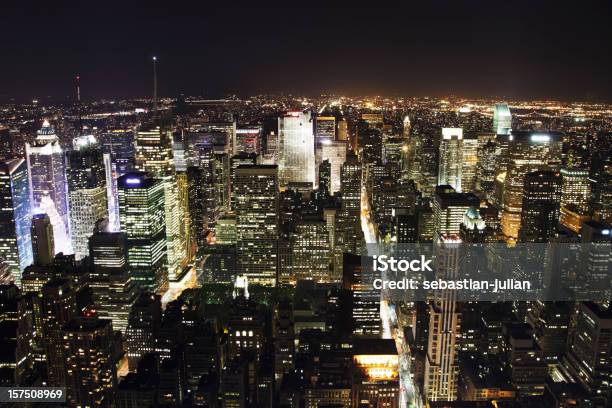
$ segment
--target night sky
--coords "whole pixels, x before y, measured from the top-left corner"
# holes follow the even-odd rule
[[[566,5],[550,1],[405,1],[406,7],[371,8],[269,7],[243,8],[217,8],[204,1],[188,7],[181,1],[141,2],[143,8],[124,5],[131,1],[121,3],[87,2],[106,5],[98,7],[90,5],[48,6],[57,2],[46,1],[44,6],[13,7],[0,4],[0,101],[42,99],[66,100],[73,97],[73,77],[80,73],[84,100],[151,95],[151,57],[157,54],[161,96],[175,96],[181,93],[216,97],[231,93],[244,96],[259,93],[296,93],[310,95],[329,93],[400,96],[447,96],[612,101],[612,2],[573,1]]]

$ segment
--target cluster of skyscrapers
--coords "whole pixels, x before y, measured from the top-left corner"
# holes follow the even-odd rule
[[[464,302],[448,291],[435,292],[429,299],[411,302],[386,299],[371,284],[377,276],[364,260],[370,244],[435,246],[438,278],[457,278],[462,244],[597,244],[589,254],[590,278],[610,288],[612,200],[612,128],[598,119],[557,121],[518,106],[511,111],[506,103],[468,108],[433,99],[392,102],[321,98],[317,100],[257,97],[248,101],[188,99],[155,101],[150,112],[134,101],[123,101],[120,107],[100,105],[59,109],[36,117],[37,130],[7,120],[0,170],[0,343],[12,352],[0,355],[0,385],[66,387],[69,406],[334,407],[529,407],[603,407],[612,405],[612,312],[609,301]],[[579,279],[564,264],[547,276],[569,285]]]

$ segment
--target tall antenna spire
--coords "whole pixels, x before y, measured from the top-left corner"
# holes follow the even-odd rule
[[[76,83],[77,101],[77,109],[79,121],[79,136],[82,136],[83,130],[82,118],[81,105],[80,83],[80,76],[81,75],[77,74],[75,79]]]
[[[153,104],[154,102],[153,110],[156,115],[157,111],[157,74],[156,65],[157,57],[153,55],[152,61],[153,59]]]

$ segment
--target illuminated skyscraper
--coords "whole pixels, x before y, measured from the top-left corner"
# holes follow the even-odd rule
[[[425,363],[425,375],[424,388],[426,399],[430,401],[453,401],[457,399],[457,392],[459,368],[459,340],[461,336],[461,315],[456,298],[455,290],[436,290],[434,294],[434,300],[429,306],[429,335],[427,349],[427,355]],[[437,241],[441,245],[437,247],[436,266],[437,279],[451,280],[459,278],[458,274],[460,253],[459,246],[461,241],[457,235],[441,233]]]
[[[343,287],[351,293],[351,311],[353,322],[353,335],[375,337],[380,336],[381,330],[381,317],[380,310],[381,292],[373,287],[374,280],[380,272],[374,270],[370,263],[362,262],[361,256],[349,253],[343,253],[342,279]]]
[[[278,122],[279,135],[278,136],[278,152],[279,182],[281,187],[285,187],[289,183],[296,182],[315,183],[315,167],[314,140],[313,126],[311,112],[291,111],[279,117]]]
[[[258,155],[261,151],[261,147],[262,129],[259,127],[244,127],[235,129],[235,140],[233,144],[234,150],[233,154],[248,153],[252,153]]]
[[[376,407],[399,408],[407,405],[400,403],[400,357],[392,339],[355,339],[353,346],[353,353],[351,365],[352,372],[351,407]],[[343,400],[338,401],[342,390],[334,390],[334,395],[339,403],[337,406],[349,406]]]
[[[141,287],[152,292],[163,292],[167,288],[168,280],[166,265],[167,258],[164,185],[163,181],[151,178],[149,174],[140,172],[126,174],[118,179],[120,221],[121,229],[126,235],[129,271],[132,277],[139,283]]]
[[[554,237],[558,227],[559,219],[559,205],[561,197],[561,177],[558,172],[550,171],[538,171],[525,175],[524,184],[520,233],[519,235],[522,242],[533,242],[542,243],[549,242],[550,238]]]
[[[33,262],[30,228],[31,224],[31,216],[30,197],[27,166],[24,159],[14,159],[8,161],[0,162],[0,257],[7,265],[14,280],[19,284],[22,271]]]
[[[26,153],[30,185],[31,203],[34,213],[42,212],[48,214],[53,225],[56,244],[55,246],[57,253],[62,252],[67,254],[72,252],[69,232],[68,211],[67,188],[65,169],[65,157],[54,130],[46,120],[32,144],[26,143]]]
[[[315,136],[317,144],[330,142],[335,140],[336,124],[335,117],[331,116],[315,116]]]
[[[595,219],[609,223],[612,223],[612,174],[603,173],[598,175],[594,178],[593,191],[593,199],[592,204],[594,216]]]
[[[524,178],[526,174],[539,170],[555,170],[559,165],[561,157],[561,145],[560,134],[556,133],[513,132],[509,137],[508,164],[503,180],[503,202],[501,224],[503,234],[509,239],[515,240],[518,236],[522,211]]]
[[[340,119],[337,123],[337,140],[340,141],[344,141],[348,143],[348,138],[349,140],[348,133],[348,125],[346,120],[344,119]]]
[[[15,157],[14,150],[15,144],[14,135],[10,128],[6,127],[7,126],[0,125],[0,160],[5,160],[7,161]]]
[[[77,313],[76,300],[76,294],[69,279],[61,278],[53,278],[43,286],[41,292],[40,309],[42,324],[42,333],[44,340],[47,367],[48,383],[51,386],[65,386],[67,381],[66,374],[66,353],[64,348],[62,328],[75,317]]]
[[[207,195],[205,172],[199,167],[192,166],[187,169],[188,192],[189,202],[189,214],[191,221],[191,227],[190,231],[191,239],[199,248],[205,244],[205,234],[208,224],[208,218],[206,209]]]
[[[589,210],[589,202],[591,191],[588,169],[573,169],[563,168],[560,172],[562,180],[561,201],[561,206],[566,207],[571,204],[575,206],[579,214],[584,215],[588,214]]]
[[[346,142],[340,141],[326,141],[318,145],[316,150],[317,160],[317,164],[320,165],[323,161],[328,160],[331,166],[331,179],[330,194],[332,195],[340,190],[341,184],[341,170],[342,166],[346,160],[347,154],[347,147]]]
[[[115,348],[112,321],[95,317],[81,317],[72,320],[62,328],[62,344],[64,348],[66,373],[67,399],[72,406],[105,406],[113,401],[114,390],[117,380],[115,356]]]
[[[339,233],[336,237],[339,244],[337,248],[340,253],[347,252],[355,254],[359,254],[363,247],[364,239],[360,222],[361,212],[362,166],[355,155],[349,154],[346,161],[342,166],[341,171],[341,181],[342,207],[338,214],[338,229]],[[337,268],[339,269],[342,261],[338,259],[340,263]]]
[[[161,296],[143,292],[140,293],[129,314],[128,325],[126,332],[126,344],[129,370],[134,371],[138,365],[139,361],[144,355],[155,352],[156,347],[155,343],[161,323],[162,312],[161,307]]]
[[[237,236],[236,227],[236,216],[232,214],[228,214],[221,217],[218,221],[216,226],[215,243],[222,245],[235,245]]]
[[[180,278],[186,263],[186,243],[181,237],[180,230],[183,217],[178,195],[177,184],[172,158],[172,135],[170,130],[164,129],[157,125],[153,124],[144,127],[136,132],[135,143],[135,149],[136,155],[135,160],[136,168],[141,172],[148,172],[154,177],[160,180],[164,190],[164,202],[166,255],[165,266],[166,270],[164,279],[176,280]]]
[[[235,172],[235,182],[234,189],[237,237],[237,261],[238,273],[247,276],[250,282],[275,286],[277,275],[278,230],[279,226],[278,213],[279,196],[278,185],[278,167],[270,165],[245,165],[237,168]]]
[[[180,221],[180,238],[185,247],[186,262],[190,262],[194,260],[196,247],[191,235],[192,221],[190,215],[189,184],[186,170],[183,172],[177,172],[176,176],[178,196],[178,200],[180,207],[180,213],[182,217]]]
[[[478,148],[480,144],[478,137],[474,134],[465,134],[462,143],[462,163],[461,186],[461,191],[468,192],[472,192],[476,190],[477,184]]]
[[[609,363],[610,353],[612,346],[612,309],[606,309],[593,302],[581,302],[578,307],[578,313],[576,317],[576,327],[569,342],[565,364],[574,377],[593,399],[596,406],[608,406],[612,401],[612,395],[609,384],[612,377],[612,367]]]
[[[235,171],[239,166],[244,165],[257,165],[257,155],[250,153],[241,153],[236,155],[235,155],[230,158],[230,167],[231,199],[231,209],[234,210],[235,200],[234,194],[235,175]]]
[[[164,190],[164,198],[165,220],[166,233],[167,255],[167,276],[170,281],[175,281],[179,280],[186,266],[186,242],[181,232],[182,225],[185,216],[179,198],[179,194],[176,174],[163,178]]]
[[[442,138],[440,142],[438,174],[438,185],[451,185],[457,192],[466,191],[473,191],[476,187],[477,154],[478,140],[474,135],[464,135],[462,128],[442,128]]]
[[[440,144],[439,162],[438,185],[449,185],[454,188],[457,192],[461,192],[462,167],[463,159],[462,151],[463,137],[463,129],[459,128],[442,128],[442,138]]]
[[[89,239],[89,252],[91,267],[89,285],[93,292],[93,299],[95,307],[100,317],[112,320],[114,329],[125,333],[129,313],[132,305],[135,301],[137,289],[136,283],[129,274],[126,239],[125,233],[108,231],[108,220],[97,222],[95,231]]]
[[[504,103],[500,103],[495,105],[493,123],[493,131],[500,135],[506,135],[510,134],[511,130],[512,119],[510,111],[508,105]]]
[[[396,136],[395,135],[387,133],[383,135],[382,148],[382,162],[389,170],[389,176],[399,179],[401,176],[401,171],[403,167],[403,150],[406,142],[404,138]]]
[[[489,141],[477,148],[477,161],[476,190],[484,192],[488,198],[492,197],[494,189],[496,172],[497,147],[496,143],[492,141]]]
[[[451,234],[459,234],[460,230],[460,226],[464,219],[465,213],[472,207],[479,208],[480,204],[480,200],[474,194],[468,193],[458,193],[451,186],[437,186],[432,204],[433,214],[433,227],[434,231],[433,238],[436,243],[440,236]]]
[[[326,222],[321,218],[307,218],[298,222],[291,238],[291,275],[290,282],[295,284],[299,280],[304,279],[313,280],[317,282],[331,282],[330,266],[332,261],[331,254],[331,246],[329,240],[329,235]]]
[[[120,129],[116,129],[102,134],[100,138],[100,144],[104,153],[110,155],[112,165],[112,169],[114,177],[117,178],[128,172],[135,171],[135,158],[134,133],[132,130]]]
[[[68,185],[72,244],[76,259],[80,260],[89,254],[88,245],[88,239],[93,234],[94,226],[97,221],[108,217],[107,193],[105,167],[102,153],[96,140],[93,136],[82,136],[74,139],[74,150],[67,152],[67,163],[66,174]]]
[[[172,170],[172,139],[170,131],[154,125],[144,126],[136,132],[135,141],[135,166],[137,171],[150,173],[155,177],[167,176]]]
[[[327,160],[325,160],[319,164],[318,169],[318,189],[321,197],[330,197],[331,173],[331,163]]]

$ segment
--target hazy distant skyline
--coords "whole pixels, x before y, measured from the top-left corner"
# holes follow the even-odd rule
[[[143,8],[125,5],[96,7],[89,4],[58,7],[31,4],[26,7],[0,6],[4,19],[0,29],[0,47],[3,62],[0,66],[0,101],[40,99],[69,100],[74,97],[74,75],[81,74],[83,100],[150,96],[151,92],[151,57],[158,56],[160,95],[173,97],[181,93],[214,97],[235,93],[243,96],[261,93],[292,93],[308,95],[327,93],[354,95],[492,97],[514,99],[555,99],[573,101],[612,101],[612,82],[610,78],[612,28],[608,22],[612,8],[609,2],[587,1],[565,5],[554,2],[461,2],[437,1],[403,7],[375,8],[264,7],[229,9],[213,7],[205,3],[189,7],[152,1],[142,4]]]

